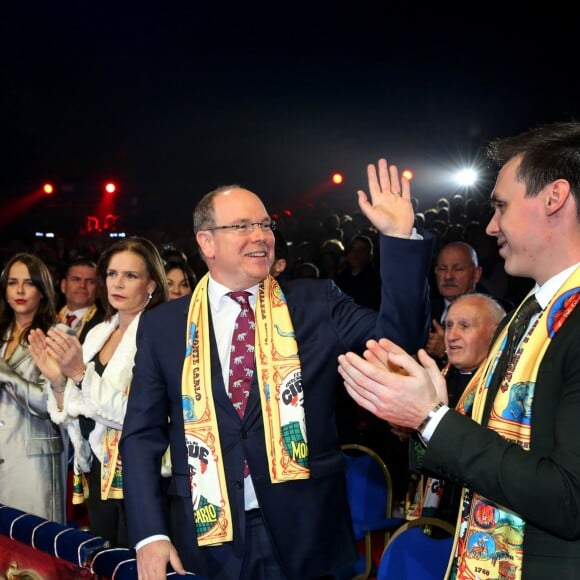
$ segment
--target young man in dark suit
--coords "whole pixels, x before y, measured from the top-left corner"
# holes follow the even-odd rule
[[[467,387],[463,403],[458,410],[448,408],[445,382],[432,359],[419,350],[419,363],[388,340],[370,343],[363,359],[353,352],[339,357],[339,368],[348,390],[358,403],[391,423],[419,431],[426,447],[422,465],[426,470],[465,487],[461,519],[449,568],[450,578],[497,577],[537,580],[553,577],[563,580],[577,579],[580,562],[580,441],[578,430],[580,408],[580,251],[580,123],[566,122],[537,127],[517,136],[491,142],[488,155],[501,166],[490,198],[494,211],[486,232],[496,238],[507,274],[534,279],[535,285],[513,316],[507,316],[492,344],[490,352]],[[385,366],[386,361],[403,369],[408,376],[395,373]],[[529,318],[522,317],[523,310],[529,311]]]

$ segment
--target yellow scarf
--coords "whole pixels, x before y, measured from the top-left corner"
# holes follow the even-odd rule
[[[123,499],[122,460],[119,451],[119,443],[121,435],[121,431],[110,427],[107,427],[103,444],[103,452],[104,454],[101,466],[101,500],[114,499]]]
[[[210,545],[232,540],[231,510],[228,497],[216,413],[213,399],[210,352],[210,335],[208,293],[209,273],[198,282],[191,299],[187,324],[186,353],[182,377],[183,414],[194,514],[199,546]],[[294,330],[285,298],[276,280],[269,276],[259,286],[255,316],[256,323],[255,356],[271,483],[279,483],[309,477],[309,462],[303,403],[301,370]]]
[[[509,509],[464,488],[461,503],[464,507],[459,515],[452,554],[446,578],[484,578],[491,580],[502,578],[521,580],[524,554],[523,549],[525,522],[519,515]],[[576,268],[559,290],[524,337],[514,356],[513,372],[503,377],[493,404],[488,423],[489,428],[498,432],[503,437],[529,451],[532,420],[532,404],[538,369],[554,335],[558,332],[580,300],[580,268]],[[488,355],[466,388],[457,406],[458,410],[465,414],[471,409],[471,418],[481,424],[488,390],[496,365],[507,340],[507,331],[510,321],[496,339]]]
[[[106,427],[103,443],[103,456],[101,460],[101,500],[116,499],[123,499],[123,487],[122,460],[119,450],[119,443],[121,435],[121,431],[111,427]],[[72,496],[72,503],[76,505],[81,504],[89,497],[89,493],[88,480],[86,474],[82,473],[74,465]],[[129,384],[125,391],[128,395],[129,388]]]

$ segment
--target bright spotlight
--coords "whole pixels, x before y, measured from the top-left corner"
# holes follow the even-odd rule
[[[105,191],[110,194],[115,193],[117,188],[115,183],[113,182],[107,182],[104,186]]]
[[[461,186],[469,186],[474,185],[477,181],[478,175],[476,171],[472,168],[466,168],[457,172],[456,177],[456,182]]]

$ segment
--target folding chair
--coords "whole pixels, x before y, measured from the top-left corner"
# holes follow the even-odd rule
[[[370,575],[375,563],[373,557],[373,536],[378,532],[384,532],[383,546],[387,541],[391,532],[403,523],[404,519],[392,517],[392,480],[388,467],[379,455],[367,446],[356,444],[345,444],[340,447],[346,462],[346,474],[348,495],[355,537],[358,542],[364,540],[365,553],[351,570],[343,570],[334,578],[354,578],[358,580],[366,580]]]
[[[376,580],[443,580],[452,549],[454,533],[454,526],[442,519],[429,517],[421,517],[410,521],[402,525],[393,533],[386,546],[379,562]],[[445,533],[433,534],[435,529],[440,530]]]

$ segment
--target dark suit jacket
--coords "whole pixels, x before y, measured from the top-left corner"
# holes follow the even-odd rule
[[[357,555],[347,501],[343,461],[339,446],[333,409],[334,391],[337,381],[337,356],[349,350],[363,351],[367,338],[387,335],[414,353],[425,342],[429,319],[427,275],[432,242],[384,238],[382,275],[386,282],[383,293],[383,307],[380,313],[358,306],[329,280],[300,280],[281,282],[295,330],[300,356],[310,462],[310,479],[275,484],[270,482],[266,456],[262,416],[256,389],[252,388],[244,419],[240,420],[226,394],[218,358],[212,355],[212,381],[229,497],[232,507],[234,541],[210,548],[200,548],[196,545],[183,425],[181,372],[184,354],[189,297],[160,305],[142,315],[138,331],[136,361],[121,443],[125,500],[131,545],[156,533],[170,536],[188,570],[217,577],[237,578],[242,557],[245,525],[243,478],[243,459],[247,458],[264,520],[288,577],[299,580],[320,576],[354,560]],[[173,476],[169,485],[170,517],[166,519],[161,499],[163,486],[160,480],[160,459],[169,442],[171,449]]]
[[[448,412],[436,429],[427,447],[423,460],[424,467],[439,476],[470,488],[518,513],[526,522],[524,541],[524,580],[542,580],[548,578],[570,580],[578,578],[580,562],[580,440],[579,432],[580,404],[580,308],[576,308],[566,323],[553,339],[539,367],[532,408],[531,448],[527,452],[492,431],[453,411]],[[488,420],[490,407],[498,387],[487,396],[483,426]]]
[[[92,328],[104,320],[104,311],[99,306],[91,318],[85,322],[78,337],[81,344],[83,343],[85,338],[87,334]]]
[[[375,270],[374,265],[370,264],[356,275],[352,274],[351,270],[347,268],[337,275],[335,280],[340,289],[347,294],[352,297],[357,304],[378,310],[380,306],[381,296],[381,279],[379,273]]]

